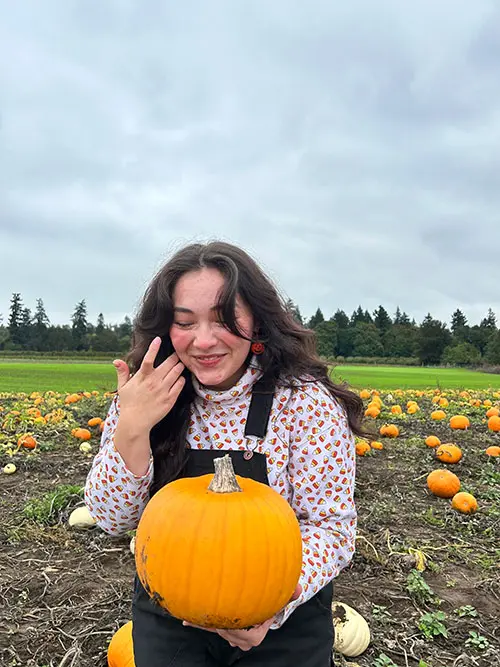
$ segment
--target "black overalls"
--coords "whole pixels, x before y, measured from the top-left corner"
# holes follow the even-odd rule
[[[234,647],[216,633],[181,625],[182,621],[173,617],[159,606],[151,601],[136,575],[132,607],[133,635],[135,662],[136,667],[224,667],[232,665],[239,667],[330,667],[334,664],[332,658],[334,635],[331,610],[333,591],[332,583],[327,585],[308,601],[298,606],[279,629],[269,631],[261,644],[247,651]],[[213,459],[229,453],[236,474],[268,484],[266,455],[262,454],[229,450],[192,450],[188,451],[188,461],[180,477],[190,477],[214,473]],[[273,396],[262,381],[257,381],[254,386],[244,434],[265,437]]]

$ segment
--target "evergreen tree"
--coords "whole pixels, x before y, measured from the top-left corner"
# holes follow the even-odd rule
[[[485,357],[487,362],[493,365],[500,365],[500,331],[498,330],[494,332],[493,331],[487,343]]]
[[[480,326],[482,328],[490,330],[492,333],[496,328],[496,317],[494,313],[490,307],[488,310],[487,316],[481,321]]]
[[[373,319],[375,325],[381,334],[383,334],[391,328],[392,322],[390,316],[382,305],[379,305],[378,309],[374,310]]]
[[[442,356],[445,349],[451,342],[451,334],[444,324],[438,320],[434,319],[429,313],[424,319],[419,329],[418,338],[418,357],[423,365],[438,365],[441,361]]]
[[[460,309],[456,309],[452,315],[451,325],[451,329],[453,334],[453,338],[457,341],[463,342],[467,342],[467,334],[469,328],[467,324],[467,319]]]
[[[10,340],[14,346],[14,347],[22,344],[22,335],[21,330],[23,305],[20,293],[14,293],[11,298],[8,324],[8,328]]]
[[[349,326],[349,318],[345,312],[341,309],[337,309],[337,310],[332,318],[336,325],[338,330],[343,329],[347,329]]]
[[[316,312],[310,319],[308,323],[308,328],[310,329],[314,329],[318,326],[317,325],[324,321],[324,317],[322,312],[320,308],[318,308]]]
[[[380,333],[375,324],[364,322],[359,322],[354,326],[353,335],[353,356],[364,357],[378,357],[383,355],[384,351],[380,337]]]
[[[288,298],[286,302],[285,306],[287,310],[291,313],[296,321],[301,325],[303,325],[303,319],[298,306],[294,303],[292,299]]]
[[[85,299],[77,303],[75,310],[72,316],[72,335],[74,347],[77,351],[88,349],[87,334],[88,330],[87,309]]]
[[[104,330],[105,325],[104,324],[104,318],[102,313],[99,313],[97,321],[97,325],[95,331],[95,332],[98,336],[100,333],[101,335]]]
[[[318,356],[334,358],[336,352],[337,334],[335,322],[332,320],[320,322],[315,328],[316,342]]]

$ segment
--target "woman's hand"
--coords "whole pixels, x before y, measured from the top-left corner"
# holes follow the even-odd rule
[[[149,433],[153,426],[166,416],[174,405],[185,383],[185,378],[181,375],[185,367],[179,360],[178,356],[174,353],[155,368],[154,363],[161,344],[161,337],[156,337],[151,343],[145,355],[138,371],[131,377],[127,363],[120,359],[113,362],[117,372],[117,388],[120,401],[120,421],[126,423],[128,429],[137,434]]]
[[[237,647],[244,651],[247,651],[261,644],[267,634],[269,629],[275,620],[275,616],[248,630],[233,630],[211,629],[203,628],[199,626],[193,625],[184,621],[182,625],[187,626],[218,633],[222,637],[227,640],[232,647]],[[289,602],[297,599],[300,595],[302,591],[301,585],[297,584],[296,588]]]

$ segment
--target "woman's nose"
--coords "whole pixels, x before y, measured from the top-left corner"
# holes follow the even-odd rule
[[[195,340],[194,342],[195,346],[201,349],[207,349],[213,347],[217,342],[217,338],[214,329],[210,326],[202,326],[197,329]]]

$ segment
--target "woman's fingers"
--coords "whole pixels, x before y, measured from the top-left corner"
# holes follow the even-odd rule
[[[152,372],[154,368],[154,362],[158,353],[161,343],[161,338],[158,336],[152,340],[149,347],[144,356],[141,364],[140,369],[144,374],[148,374]]]
[[[125,361],[120,359],[113,361],[113,366],[114,364],[117,374],[117,389],[118,391],[127,383],[130,378],[130,371],[128,366]]]

